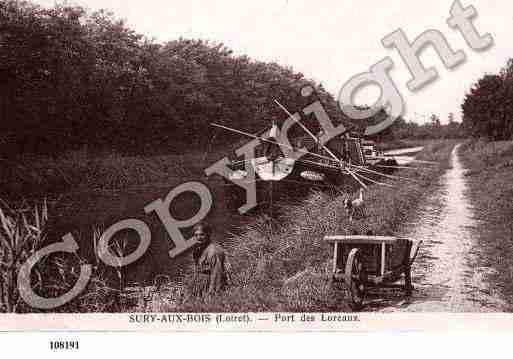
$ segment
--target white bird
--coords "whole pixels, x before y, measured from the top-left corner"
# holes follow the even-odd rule
[[[354,216],[357,215],[363,217],[365,213],[364,212],[364,207],[363,188],[360,188],[358,198],[354,199],[355,200],[350,200],[350,198],[346,198],[344,201],[344,207],[349,216],[349,221],[352,222]]]

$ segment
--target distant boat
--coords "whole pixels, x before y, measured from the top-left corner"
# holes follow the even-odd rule
[[[424,146],[419,146],[415,147],[405,148],[393,150],[383,152],[385,156],[389,158],[392,157],[396,161],[398,165],[402,166],[407,165],[414,162],[415,158],[413,155],[423,150]]]
[[[423,150],[424,147],[422,146],[417,146],[419,147],[414,147],[398,149],[386,151],[384,153],[385,156],[394,156],[401,155],[412,154],[417,153]]]

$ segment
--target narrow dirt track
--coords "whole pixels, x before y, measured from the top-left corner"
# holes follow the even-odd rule
[[[411,223],[405,223],[402,235],[424,241],[413,269],[413,279],[415,287],[412,297],[406,300],[397,295],[395,299],[378,300],[369,302],[370,307],[383,312],[395,311],[432,312],[482,312],[505,311],[506,304],[485,280],[486,275],[492,268],[480,267],[477,260],[482,254],[478,245],[474,229],[479,225],[474,218],[473,209],[466,194],[468,190],[464,176],[466,171],[461,164],[458,153],[459,144],[451,154],[452,167],[441,177],[439,185],[434,192],[421,202],[419,211]]]

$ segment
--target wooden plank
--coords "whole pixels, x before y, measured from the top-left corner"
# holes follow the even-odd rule
[[[386,245],[387,244],[383,243],[381,245],[381,276],[383,276],[385,272],[385,268],[386,252]]]
[[[324,241],[329,242],[349,243],[354,244],[378,244],[382,243],[393,244],[399,237],[385,236],[378,236],[356,235],[331,235],[324,237]]]
[[[422,240],[420,240],[414,242],[410,252],[409,263],[411,266],[415,260],[419,250],[421,243],[422,245]]]
[[[381,272],[380,274],[381,268],[381,256],[380,249],[379,245],[374,245],[373,248],[372,256],[373,256],[375,263],[375,270],[374,272],[376,276],[381,276]]]
[[[333,273],[336,273],[337,268],[338,252],[338,242],[335,242],[334,247],[333,265]]]

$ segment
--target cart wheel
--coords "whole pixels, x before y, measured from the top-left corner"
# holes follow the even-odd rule
[[[360,252],[358,248],[353,248],[349,254],[346,264],[345,271],[345,281],[350,293],[352,308],[358,310],[363,307],[364,292],[365,290],[363,278],[363,267],[360,256]]]

